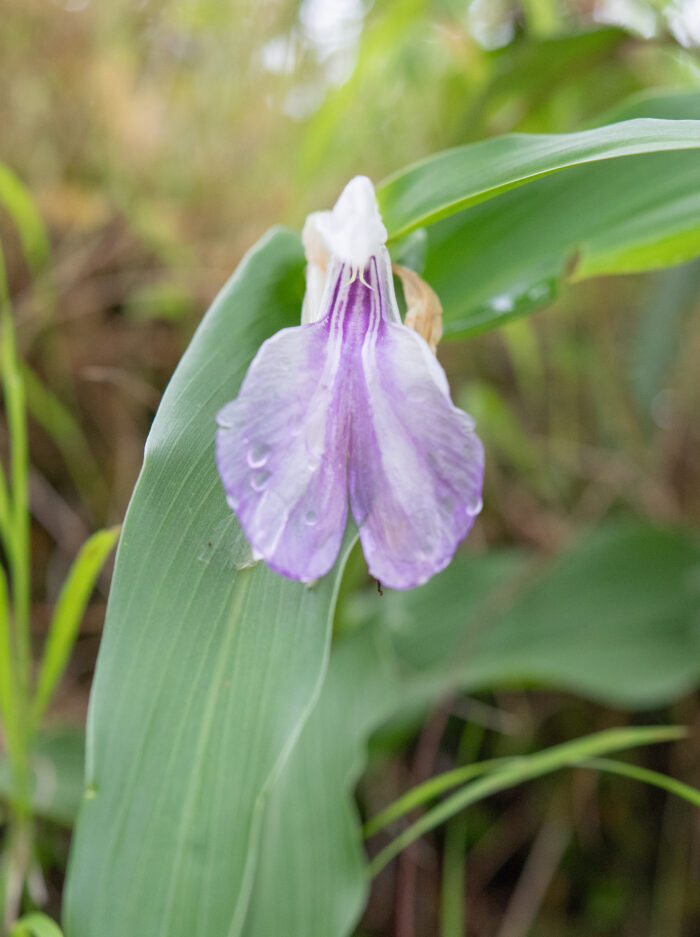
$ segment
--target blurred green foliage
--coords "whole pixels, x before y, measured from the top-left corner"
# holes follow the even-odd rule
[[[70,561],[92,528],[122,520],[155,408],[198,319],[245,250],[274,222],[300,225],[306,212],[330,204],[348,177],[362,171],[376,180],[438,150],[509,132],[569,132],[632,116],[700,117],[699,56],[674,40],[662,2],[403,0],[290,2],[286,0],[0,0],[0,164],[0,220],[30,413],[34,639],[48,629],[45,596],[54,601]],[[485,512],[463,557],[409,609],[401,597],[385,597],[381,615],[405,680],[418,656],[451,652],[451,630],[464,628],[459,591],[481,570],[469,592],[493,585],[500,603],[510,564],[554,570],[503,611],[466,673],[487,669],[489,646],[503,642],[487,681],[456,676],[443,730],[433,745],[427,711],[446,686],[443,674],[426,696],[373,737],[359,802],[370,815],[421,778],[421,752],[432,744],[432,765],[446,769],[464,757],[504,757],[636,718],[571,696],[574,690],[615,706],[654,705],[660,721],[696,722],[697,627],[694,530],[700,526],[700,429],[697,422],[698,262],[656,274],[571,285],[567,261],[587,232],[581,215],[595,212],[600,250],[588,256],[591,275],[612,269],[596,262],[614,242],[616,223],[594,171],[586,167],[576,188],[543,179],[539,214],[524,190],[503,196],[532,223],[515,242],[488,227],[489,208],[435,229],[422,261],[455,318],[511,288],[525,253],[542,260],[540,313],[485,336],[441,346],[455,396],[475,413],[489,453]],[[452,919],[466,880],[469,935],[524,936],[528,919],[513,897],[538,842],[562,842],[550,876],[533,908],[533,936],[694,937],[700,916],[691,857],[698,844],[686,811],[616,778],[594,783],[578,777],[550,780],[467,813],[452,854]],[[37,852],[49,911],[59,914],[67,844],[49,823],[69,823],[77,805],[81,736],[61,730],[37,737],[34,809],[40,820]],[[440,833],[398,866],[396,897],[389,877],[378,880],[361,933],[409,935],[407,916],[415,919],[415,937],[437,934]],[[326,691],[343,718],[351,711],[352,745],[338,754],[341,770],[314,802],[344,792],[361,761],[366,734],[377,725],[373,694],[391,688],[397,671],[387,667],[385,685],[352,681],[336,659]],[[338,615],[338,649],[364,677],[384,665],[386,646],[367,646],[363,623],[378,601],[364,592],[364,567],[351,558]],[[103,582],[51,716],[78,724],[82,719],[104,603]],[[557,610],[575,593],[584,597],[567,620],[581,641],[578,655],[550,640],[521,647],[523,622],[564,641]],[[698,784],[697,750],[686,744],[644,762]],[[636,628],[641,620],[644,642],[591,663],[619,623]],[[455,277],[449,238],[463,220],[477,248]],[[693,187],[693,164],[684,165],[686,183],[672,173],[663,181],[687,210]],[[597,562],[608,601],[602,613],[585,589]],[[639,187],[656,157],[644,169],[605,185]],[[535,694],[521,687],[544,682],[564,692]],[[462,750],[464,723],[484,729]],[[283,788],[263,848],[274,842]],[[487,544],[493,563],[485,574],[478,552]],[[49,797],[40,783],[55,772],[59,782]],[[354,855],[353,817],[341,821]],[[631,538],[616,559],[609,539]],[[435,629],[410,628],[418,611]],[[625,6],[628,25],[608,21]],[[35,917],[25,930],[49,934]],[[292,761],[289,776],[309,770]]]

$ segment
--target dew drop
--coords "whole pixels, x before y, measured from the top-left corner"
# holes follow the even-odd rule
[[[265,465],[269,457],[270,451],[270,447],[264,443],[256,443],[249,449],[247,456],[247,461],[250,467],[255,468]]]
[[[483,502],[481,497],[477,495],[467,504],[467,510],[471,515],[476,516],[482,511],[483,507]]]
[[[545,283],[541,283],[533,286],[528,290],[526,295],[528,300],[535,302],[542,300],[550,296],[551,292],[549,286]]]
[[[304,523],[310,526],[316,525],[318,518],[316,512],[310,509],[304,516]]]
[[[239,503],[237,498],[234,495],[230,494],[226,496],[227,505],[234,511],[236,511],[238,507]]]
[[[264,469],[258,469],[252,473],[250,482],[252,489],[259,492],[264,489],[270,477],[270,472]]]
[[[512,298],[506,294],[494,296],[491,301],[491,305],[494,311],[498,313],[504,313],[511,312],[515,306]]]

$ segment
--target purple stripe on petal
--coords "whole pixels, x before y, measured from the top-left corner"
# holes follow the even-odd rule
[[[255,551],[276,571],[296,579],[310,580],[327,573],[337,555],[346,523],[348,495],[371,573],[389,587],[402,589],[420,585],[447,565],[480,509],[484,456],[470,417],[451,403],[446,376],[424,339],[401,324],[395,300],[389,255],[382,246],[360,273],[332,257],[321,299],[316,301],[312,324],[283,330],[264,343],[252,363],[238,397],[219,412],[216,446],[217,462],[228,500]]]
[[[342,404],[343,371],[340,365],[340,342],[327,321],[281,331],[263,344],[249,369],[238,397],[219,412],[216,445],[217,464],[230,507],[235,511],[249,541],[273,569],[292,578],[311,580],[328,572],[336,558],[345,527],[347,512],[346,427]]]
[[[461,540],[467,535],[480,508],[484,461],[483,446],[473,430],[471,418],[452,404],[444,372],[425,342],[415,331],[382,318],[367,329],[353,383],[353,411],[349,464],[350,502],[371,574],[389,587],[404,589],[420,585],[448,564]]]

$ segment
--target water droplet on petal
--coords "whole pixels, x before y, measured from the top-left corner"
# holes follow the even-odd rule
[[[254,468],[264,466],[268,459],[270,452],[270,447],[264,443],[257,443],[252,446],[248,452],[247,459],[249,465]]]
[[[250,482],[252,489],[259,492],[264,489],[270,477],[270,472],[264,469],[259,469],[252,473]]]
[[[229,493],[226,498],[227,503],[230,508],[235,511],[238,507],[239,502],[237,498]]]
[[[310,526],[314,526],[317,522],[318,518],[316,512],[312,510],[306,512],[304,516],[304,523]]]
[[[482,511],[483,507],[483,503],[482,499],[479,495],[475,495],[467,505],[467,510],[471,515],[476,516]]]

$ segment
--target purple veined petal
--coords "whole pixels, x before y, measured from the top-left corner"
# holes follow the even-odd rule
[[[341,366],[341,344],[328,319],[308,325],[282,330],[264,343],[251,365],[237,398],[225,406],[217,415],[216,461],[230,507],[234,510],[251,545],[274,570],[292,578],[311,580],[327,573],[335,561],[345,528],[347,513],[347,443],[346,410],[342,402],[346,375]]]
[[[218,414],[217,463],[226,494],[254,550],[277,572],[307,581],[327,573],[336,558],[346,523],[348,495],[371,573],[388,586],[401,589],[419,585],[446,566],[481,508],[483,450],[470,418],[452,404],[445,374],[422,337],[401,324],[392,284],[390,258],[381,244],[362,271],[331,257],[321,298],[315,300],[311,323],[278,333],[264,344],[251,365],[238,397]]]
[[[350,502],[371,574],[390,588],[405,589],[420,585],[448,565],[460,541],[467,535],[481,506],[484,459],[483,448],[470,417],[452,404],[445,374],[426,343],[415,331],[383,318],[367,331],[361,353],[361,365],[354,374],[352,429],[349,462]]]

